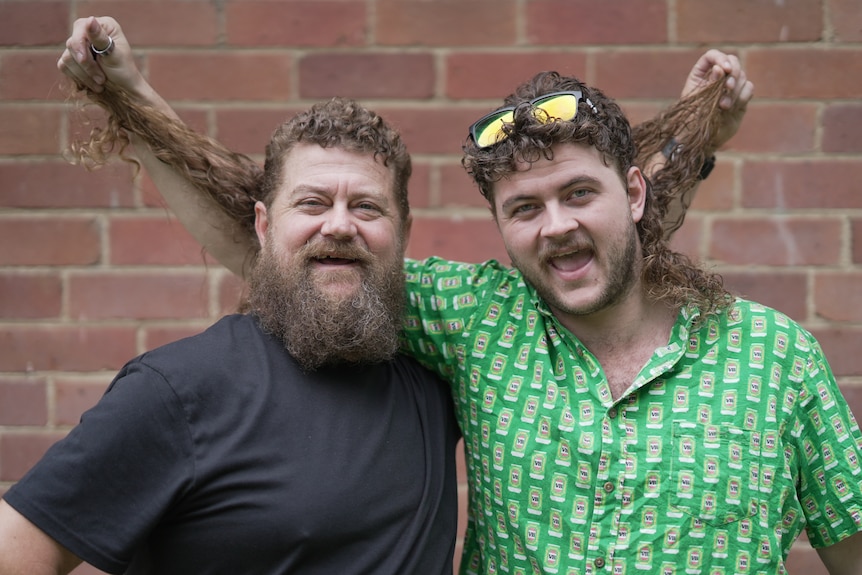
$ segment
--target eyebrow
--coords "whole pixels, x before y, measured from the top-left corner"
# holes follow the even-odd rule
[[[563,184],[557,188],[557,192],[561,192],[584,184],[589,184],[596,185],[600,183],[599,179],[588,175],[578,175]],[[510,198],[501,204],[501,210],[505,210],[513,204],[536,197],[536,194],[520,194],[511,198]]]

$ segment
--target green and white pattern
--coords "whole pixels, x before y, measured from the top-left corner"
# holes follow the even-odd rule
[[[406,262],[408,305],[405,348],[450,381],[465,442],[471,512],[461,573],[662,574],[696,575],[779,574],[792,543],[805,528],[813,546],[827,546],[862,529],[862,437],[817,343],[808,332],[779,312],[740,299],[730,313],[708,319],[697,331],[690,332],[697,310],[682,310],[666,347],[659,348],[626,393],[614,404],[604,373],[595,358],[555,319],[518,272],[491,262],[479,266],[434,259]]]

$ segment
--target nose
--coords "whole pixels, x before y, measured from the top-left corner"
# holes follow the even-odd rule
[[[578,221],[572,211],[563,209],[559,204],[553,203],[547,203],[544,208],[542,227],[542,236],[550,238],[559,238],[571,233],[579,227]]]
[[[321,234],[325,236],[341,240],[351,239],[357,235],[357,228],[349,209],[345,206],[336,205],[327,211],[325,219],[321,228]]]

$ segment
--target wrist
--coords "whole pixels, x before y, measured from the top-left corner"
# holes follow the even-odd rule
[[[671,161],[673,161],[680,150],[682,146],[676,139],[672,137],[663,148],[661,152],[664,157]],[[698,176],[699,180],[705,180],[710,174],[715,166],[716,158],[715,154],[713,153],[706,157],[700,169]]]

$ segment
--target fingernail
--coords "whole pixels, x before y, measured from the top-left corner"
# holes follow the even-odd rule
[[[103,84],[105,81],[105,80],[104,76],[100,75],[96,75],[95,77],[94,75],[94,81],[99,84]]]

